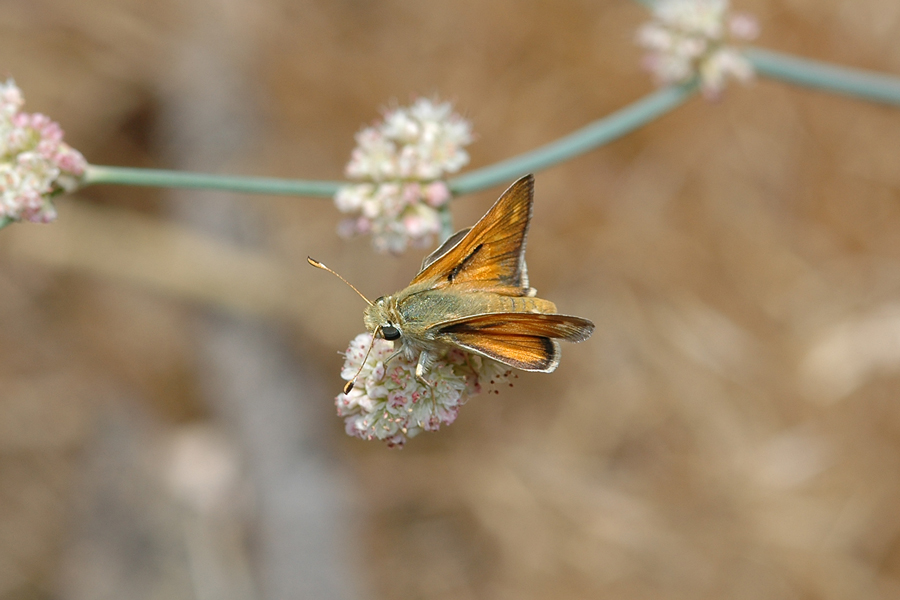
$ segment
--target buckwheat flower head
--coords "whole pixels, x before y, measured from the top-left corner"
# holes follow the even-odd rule
[[[659,0],[653,8],[653,20],[641,26],[637,33],[637,43],[646,49],[643,63],[659,84],[683,83],[695,76],[699,77],[701,89],[708,98],[716,98],[721,94],[729,77],[744,82],[751,80],[754,74],[752,66],[733,43],[755,38],[759,32],[758,22],[752,16],[742,13],[729,13],[729,0]]]
[[[439,209],[449,202],[451,195],[444,178],[448,174],[458,172],[470,159],[464,147],[472,141],[471,124],[453,112],[450,104],[419,98],[412,106],[395,108],[385,111],[381,121],[360,131],[356,136],[357,145],[345,170],[347,176],[361,182],[343,187],[334,198],[338,210],[353,215],[341,224],[339,231],[343,236],[371,234],[376,250],[398,253],[410,246],[428,247],[440,229]]]
[[[363,365],[352,391],[338,395],[335,400],[338,415],[344,417],[346,434],[366,440],[383,440],[391,447],[402,447],[408,439],[424,431],[437,431],[441,425],[450,425],[455,421],[460,408],[470,396],[480,393],[485,387],[505,381],[511,374],[509,368],[495,361],[473,354],[454,349],[449,350],[434,363],[425,376],[433,386],[424,385],[415,378],[416,361],[401,354],[384,363],[394,352],[393,342],[377,338],[367,358],[363,361],[372,339],[371,333],[362,333],[352,340],[345,355],[341,376],[349,382]]]
[[[83,156],[62,141],[63,133],[59,125],[46,116],[38,113],[32,114],[21,112],[24,101],[21,92],[12,79],[0,84],[0,219],[18,221],[23,219],[35,222],[50,222],[56,218],[56,212],[51,200],[52,196],[62,192],[70,192],[76,189],[87,165]]]

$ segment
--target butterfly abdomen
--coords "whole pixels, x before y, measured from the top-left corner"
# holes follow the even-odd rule
[[[527,296],[521,297],[507,297],[502,297],[505,302],[509,304],[509,308],[505,312],[553,313],[557,311],[555,303],[540,298]]]

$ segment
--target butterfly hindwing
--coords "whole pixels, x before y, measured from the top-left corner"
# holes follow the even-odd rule
[[[472,228],[470,227],[459,230],[449,238],[434,251],[424,258],[420,271],[420,273],[437,260],[460,241]]]
[[[459,334],[454,337],[455,344],[464,349],[488,357],[511,367],[527,371],[544,372],[553,372],[559,364],[561,354],[559,344],[555,340],[545,337],[510,335],[484,336],[476,334]]]
[[[529,371],[552,372],[559,363],[560,349],[556,339],[578,342],[587,339],[593,331],[593,324],[588,320],[568,315],[529,313],[487,313],[440,323],[433,328],[436,336],[463,348],[483,355],[515,368]]]

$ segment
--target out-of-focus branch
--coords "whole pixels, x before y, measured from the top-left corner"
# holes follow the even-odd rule
[[[747,48],[744,53],[759,74],[796,84],[874,101],[900,105],[900,78],[864,70],[848,68],[759,48]]]
[[[300,324],[315,302],[323,301],[316,290],[304,285],[298,269],[262,252],[244,249],[202,234],[190,228],[113,207],[96,207],[83,203],[69,202],[61,210],[61,218],[51,227],[35,227],[9,232],[0,238],[0,252],[10,262],[37,263],[60,269],[71,270],[139,286],[183,300],[194,301],[242,314],[290,319]]]

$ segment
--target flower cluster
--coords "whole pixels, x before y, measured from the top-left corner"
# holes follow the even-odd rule
[[[346,168],[346,176],[362,182],[344,187],[336,194],[335,201],[338,210],[354,215],[342,223],[339,232],[343,235],[372,234],[374,247],[380,251],[401,252],[411,245],[426,247],[440,230],[439,210],[452,198],[448,186],[442,179],[447,174],[459,171],[470,159],[463,147],[473,141],[470,123],[452,111],[450,103],[439,103],[421,97],[412,106],[396,108],[385,112],[382,121],[357,133],[357,145]]]
[[[729,41],[754,39],[759,33],[758,23],[752,16],[745,14],[729,14],[729,0],[659,0],[654,7],[654,19],[638,29],[637,42],[648,51],[644,58],[644,65],[660,84],[682,83],[694,76],[699,76],[702,91],[707,97],[716,98],[721,94],[729,76],[744,82],[751,80],[754,74],[751,64]]]
[[[352,340],[346,353],[341,375],[348,381],[362,368],[353,389],[336,397],[337,414],[345,419],[345,430],[348,435],[368,440],[382,440],[392,447],[402,447],[408,439],[423,431],[436,431],[443,425],[450,425],[456,418],[460,407],[471,396],[481,392],[485,385],[499,384],[512,374],[509,368],[487,358],[453,349],[448,351],[436,361],[425,375],[432,386],[425,385],[415,378],[416,360],[410,360],[401,353],[385,364],[385,360],[394,353],[393,343],[380,338],[375,339],[374,344],[366,359],[366,353],[372,341],[371,333],[362,333]]]
[[[55,193],[75,191],[87,165],[85,159],[79,152],[62,142],[63,132],[59,125],[46,116],[38,113],[30,114],[21,112],[24,100],[20,90],[11,79],[0,85],[0,218],[17,221],[24,219],[35,222],[50,222],[56,218],[56,212],[50,199]]]

